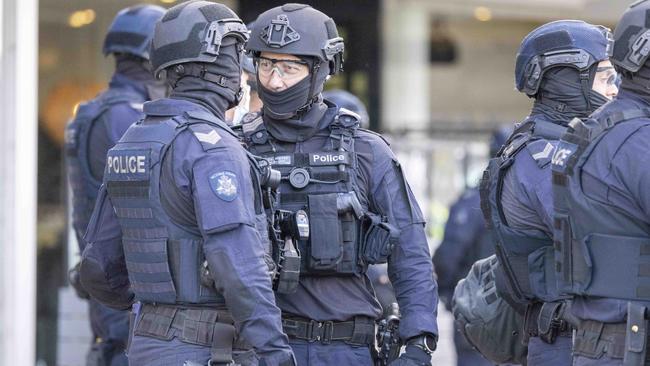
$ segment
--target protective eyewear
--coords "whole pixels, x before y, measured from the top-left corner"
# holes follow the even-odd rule
[[[308,69],[308,63],[304,61],[300,60],[272,59],[264,57],[257,57],[256,62],[258,73],[262,76],[269,77],[272,73],[274,69],[280,78],[289,78],[294,77],[302,73]]]

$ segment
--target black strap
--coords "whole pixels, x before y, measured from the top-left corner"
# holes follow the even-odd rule
[[[283,331],[290,337],[305,340],[309,342],[313,342],[318,341],[324,344],[328,344],[332,341],[341,341],[352,344],[359,345],[369,345],[374,342],[375,328],[374,320],[366,317],[356,317],[351,321],[339,322],[327,321],[321,322],[312,320],[293,318],[282,318]]]

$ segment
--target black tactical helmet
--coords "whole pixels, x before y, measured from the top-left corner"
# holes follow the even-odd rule
[[[643,65],[647,59],[650,52],[650,13],[650,1],[646,0],[641,0],[632,4],[626,11],[618,23],[614,31],[614,48],[611,62],[618,68],[634,73],[638,71]]]
[[[161,71],[171,66],[183,63],[193,62],[214,63],[218,56],[221,47],[236,44],[243,50],[243,46],[248,39],[248,30],[242,21],[231,9],[224,5],[207,1],[189,1],[170,8],[156,25],[154,36],[150,53],[150,58],[154,71],[154,75],[159,76]]]
[[[332,75],[342,70],[344,46],[343,38],[339,37],[335,22],[330,17],[308,5],[291,3],[271,9],[259,15],[251,30],[251,38],[246,48],[257,56],[262,52],[284,53],[299,56],[311,56],[329,64],[329,74]]]

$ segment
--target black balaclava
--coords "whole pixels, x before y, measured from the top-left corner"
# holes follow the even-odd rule
[[[220,119],[224,120],[225,111],[237,104],[237,92],[231,88],[223,86],[209,80],[181,72],[181,70],[186,70],[202,68],[211,75],[219,75],[223,76],[228,80],[229,84],[239,86],[241,70],[240,65],[240,53],[235,45],[231,45],[220,49],[218,58],[216,63],[188,63],[182,64],[182,68],[171,66],[167,72],[167,80],[172,87],[170,98],[185,100],[201,105],[209,110]]]
[[[124,76],[143,85],[144,89],[148,96],[148,99],[153,100],[165,97],[168,92],[168,88],[164,80],[157,80],[151,72],[149,62],[143,58],[132,56],[128,54],[115,54],[116,65],[115,72]]]
[[[625,70],[621,70],[622,79],[620,87],[623,90],[633,93],[643,99],[650,104],[650,59],[648,59],[640,69],[635,74]]]
[[[309,57],[301,58],[308,63],[310,73],[301,81],[287,89],[279,92],[270,91],[264,87],[257,76],[259,95],[263,103],[263,113],[267,128],[274,137],[280,140],[290,142],[304,141],[318,132],[319,123],[328,107],[323,101],[321,94],[325,82],[329,74],[329,65],[315,58]]]
[[[541,114],[547,117],[550,121],[565,125],[575,117],[584,118],[588,117],[591,113],[610,100],[605,96],[593,90],[592,87],[596,72],[597,64],[594,64],[589,70],[589,75],[588,84],[589,88],[587,101],[581,80],[580,73],[577,69],[569,67],[559,67],[551,69],[545,73],[538,92],[536,96],[531,115]]]

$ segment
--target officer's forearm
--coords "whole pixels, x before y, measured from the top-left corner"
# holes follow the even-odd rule
[[[205,254],[217,289],[224,295],[228,307],[231,311],[235,324],[243,338],[254,347],[261,357],[281,361],[291,354],[287,338],[282,331],[280,316],[280,310],[276,307],[267,266],[263,259],[264,252],[257,233],[253,227],[245,225],[240,225],[234,229],[209,235],[205,243]]]
[[[395,291],[402,315],[400,323],[400,337],[405,339],[425,333],[438,334],[437,321],[436,321],[438,297],[436,284],[433,275],[433,270],[425,234],[421,224],[412,224],[401,229],[400,243],[394,250],[389,261],[388,273]]]

